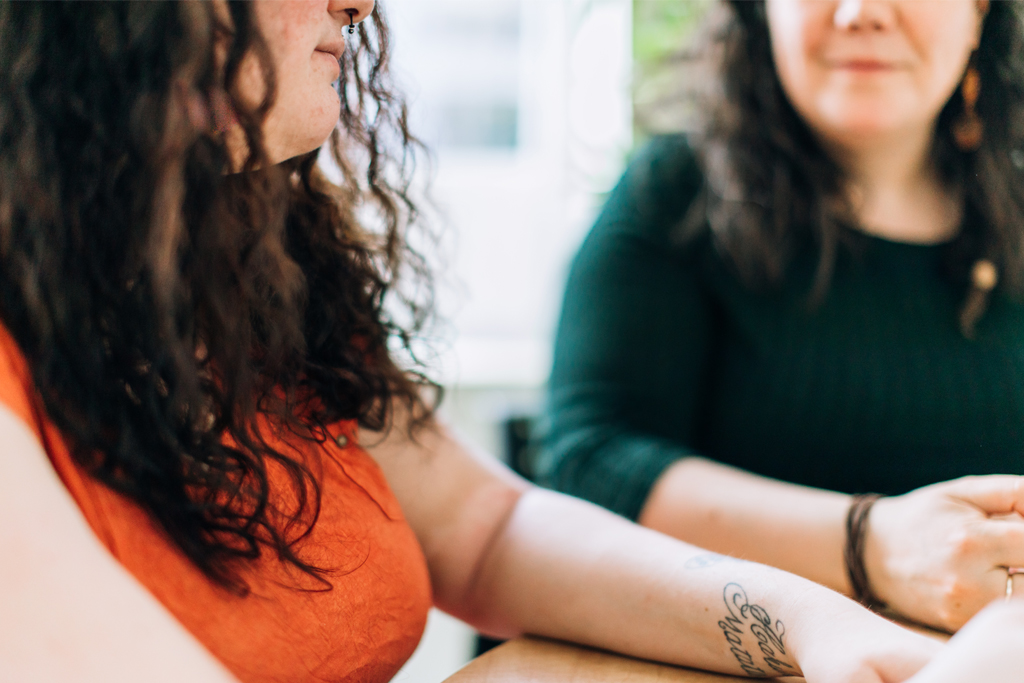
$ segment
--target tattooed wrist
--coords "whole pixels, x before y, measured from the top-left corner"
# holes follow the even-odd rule
[[[781,620],[773,622],[767,611],[759,605],[751,604],[744,588],[737,583],[729,583],[724,587],[723,598],[728,612],[717,625],[721,628],[732,653],[743,672],[749,676],[761,677],[798,675],[798,670],[791,662],[784,643],[785,627]]]

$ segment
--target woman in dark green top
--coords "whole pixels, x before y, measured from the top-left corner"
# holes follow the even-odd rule
[[[1024,486],[1018,476],[976,478],[926,486],[970,474],[1024,474],[1024,179],[1020,114],[1024,109],[1024,63],[1020,14],[1014,3],[767,0],[733,3],[717,32],[723,93],[706,106],[708,125],[692,141],[681,135],[657,138],[633,161],[574,262],[559,325],[549,404],[535,469],[543,482],[698,545],[795,571],[839,590],[852,591],[844,549],[851,493],[887,493],[873,508],[860,558],[870,596],[911,618],[953,630],[1005,589],[1008,567],[1024,566]]]

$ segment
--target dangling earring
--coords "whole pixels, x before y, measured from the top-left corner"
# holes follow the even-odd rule
[[[351,35],[355,33],[354,18],[358,13],[358,10],[350,8],[344,11],[349,15],[350,19],[350,24],[348,28],[348,33]]]
[[[952,132],[957,145],[962,151],[969,152],[976,151],[980,146],[983,138],[984,130],[983,122],[977,113],[975,108],[980,94],[981,82],[980,75],[976,67],[971,64],[966,71],[961,86],[964,111],[953,124]]]

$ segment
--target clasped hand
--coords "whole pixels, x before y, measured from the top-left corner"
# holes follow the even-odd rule
[[[1005,593],[1008,567],[1024,567],[1024,477],[993,475],[962,478],[921,488],[900,496],[881,499],[871,512],[865,556],[865,565],[873,590],[882,601],[906,618],[948,631],[955,631],[986,605]],[[1019,587],[1024,592],[1024,576]]]

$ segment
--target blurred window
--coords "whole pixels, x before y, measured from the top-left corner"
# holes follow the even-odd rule
[[[535,388],[544,383],[550,364],[550,347],[568,265],[612,184],[631,145],[632,107],[630,100],[632,0],[382,0],[394,33],[394,71],[398,86],[409,95],[411,130],[432,149],[432,163],[420,165],[431,186],[430,211],[437,210],[435,224],[444,226],[443,267],[439,268],[438,311],[448,326],[440,332],[434,373],[445,385]]]
[[[392,3],[396,20],[403,27],[401,52],[417,56],[414,68],[419,96],[415,102],[414,113],[420,134],[428,144],[436,148],[514,150],[519,143],[520,0],[436,0],[426,3],[421,0]]]
[[[514,103],[446,103],[439,108],[436,135],[437,146],[444,148],[494,148],[513,149],[517,146],[518,134],[518,106]]]

